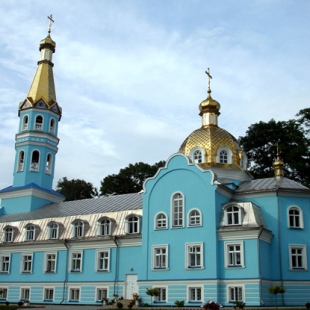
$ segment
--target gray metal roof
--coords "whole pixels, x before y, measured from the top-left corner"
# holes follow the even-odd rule
[[[142,197],[138,192],[133,194],[128,194],[109,196],[102,196],[98,198],[87,199],[64,202],[49,204],[31,212],[15,214],[9,214],[0,216],[0,223],[9,222],[31,220],[49,218],[54,218],[68,216],[92,214],[130,210],[135,210],[142,209]]]
[[[239,187],[236,191],[236,193],[250,192],[261,191],[266,191],[266,190],[270,191],[279,189],[286,190],[292,190],[299,191],[301,190],[306,192],[308,191],[310,192],[309,188],[306,187],[301,184],[289,179],[285,177],[273,177],[271,178],[257,179],[249,181],[242,182]]]

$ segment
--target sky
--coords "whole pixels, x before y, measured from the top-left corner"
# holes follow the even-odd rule
[[[26,98],[37,67],[40,40],[46,37],[48,28],[48,15],[52,14],[54,21],[51,36],[56,43],[56,52],[53,57],[57,101],[63,110],[58,133],[60,140],[56,161],[54,187],[60,178],[81,179],[90,182],[99,189],[103,178],[137,162],[154,163],[168,158],[177,151],[187,136],[201,125],[198,106],[207,96],[207,77],[204,71],[210,67],[212,78],[211,83],[212,97],[221,104],[219,126],[227,130],[237,138],[244,135],[251,124],[272,119],[285,121],[295,117],[299,110],[309,107],[310,89],[310,1],[306,0],[168,0],[58,0],[50,1],[32,0],[18,1],[1,1],[0,13],[0,189],[12,185],[15,150],[15,136],[19,125],[18,104]]]

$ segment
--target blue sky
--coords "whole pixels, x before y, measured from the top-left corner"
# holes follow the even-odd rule
[[[202,126],[197,105],[207,97],[207,79],[204,72],[209,66],[213,77],[211,84],[213,98],[221,103],[219,125],[237,137],[244,135],[249,125],[261,121],[290,119],[301,109],[309,107],[310,63],[310,2],[306,0],[293,1],[285,0],[231,0],[212,0],[172,1],[163,0],[109,1],[97,0],[11,1],[1,2],[0,45],[0,172],[0,189],[11,185],[15,152],[14,145],[18,124],[18,104],[27,96],[39,59],[39,42],[47,35],[48,15],[53,14],[52,38],[57,44],[53,60],[57,99],[63,110],[59,131],[60,142],[56,162],[54,186],[61,177],[84,179],[99,188],[101,179],[132,163],[142,161],[152,164],[160,160],[164,160],[177,151],[185,138],[194,130]]]

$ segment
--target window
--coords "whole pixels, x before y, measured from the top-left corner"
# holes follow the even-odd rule
[[[155,229],[166,229],[167,227],[167,217],[164,213],[160,213],[156,215],[155,220]]]
[[[9,254],[7,255],[1,255],[0,258],[0,272],[3,273],[9,273],[10,271],[10,256]]]
[[[82,270],[82,253],[80,252],[72,252],[71,255],[71,272],[81,272]]]
[[[102,219],[99,223],[99,235],[111,235],[111,220],[107,218]]]
[[[73,237],[80,238],[84,236],[84,222],[79,220],[73,223]]]
[[[228,156],[227,151],[223,150],[219,152],[221,153],[219,155],[220,159],[220,163],[228,163]]]
[[[23,254],[22,256],[21,269],[22,273],[31,273],[32,271],[32,260],[33,258],[32,254]]]
[[[54,288],[45,288],[44,291],[44,301],[53,301],[54,299]]]
[[[241,223],[241,208],[240,208],[236,206],[230,206],[225,209],[226,216],[226,224],[229,225],[240,225]]]
[[[172,223],[173,227],[183,227],[183,214],[184,200],[182,194],[178,193],[177,193],[172,196]]]
[[[20,295],[20,299],[23,300],[29,300],[30,298],[30,289],[28,288],[21,288]]]
[[[98,251],[97,254],[97,271],[108,271],[109,269],[109,251]]]
[[[39,116],[36,116],[35,123],[35,130],[43,130],[43,117],[41,115],[37,115]]]
[[[189,212],[189,216],[188,223],[189,226],[201,226],[201,216],[200,211],[196,210],[193,210]]]
[[[59,227],[58,223],[52,223],[54,222],[50,223],[49,222],[48,229],[48,235],[49,239],[58,239],[59,233]]]
[[[55,119],[52,118],[50,121],[50,129],[49,130],[51,134],[55,134]]]
[[[45,171],[47,174],[51,174],[52,168],[52,154],[48,153],[50,154],[47,154],[46,162]]]
[[[14,230],[12,227],[6,227],[4,230],[3,242],[13,242]]]
[[[132,234],[133,233],[139,233],[140,231],[140,218],[137,216],[132,215],[128,217],[126,221],[126,233]]]
[[[157,296],[155,296],[155,302],[166,302],[167,300],[166,288],[160,287],[155,287],[158,289],[159,293],[159,295]]]
[[[96,300],[98,301],[102,301],[103,298],[107,298],[108,296],[108,290],[105,288],[97,288]]]
[[[39,171],[39,160],[40,156],[39,151],[36,150],[32,152],[32,157],[31,162],[30,171],[34,171],[35,172]]]
[[[238,287],[229,287],[228,290],[228,294],[229,300],[227,301],[234,302],[239,301],[239,302],[243,301],[243,291],[242,287],[236,286]]]
[[[303,221],[302,210],[297,207],[291,207],[290,209],[289,207],[288,213],[289,227],[292,228],[303,228]]]
[[[79,301],[80,295],[80,289],[78,288],[70,288],[69,293],[69,301]]]
[[[8,291],[7,288],[0,287],[0,299],[3,300],[3,299],[6,300],[7,299],[7,295]]]
[[[19,154],[18,158],[17,171],[20,172],[24,170],[24,161],[25,155],[24,151],[20,151]]]
[[[191,158],[192,162],[196,164],[200,164],[205,162],[205,150],[203,148],[199,147],[194,147],[194,148],[190,150],[189,154],[189,158]]]
[[[306,270],[307,268],[307,263],[306,246],[304,245],[289,245],[290,251],[290,269],[295,270]]]
[[[193,154],[193,159],[194,163],[202,163],[202,154],[200,150],[196,150]]]
[[[243,243],[225,243],[225,267],[244,267],[244,258]]]
[[[55,273],[56,271],[56,254],[54,253],[46,253],[45,258],[45,272],[48,273]]]
[[[31,241],[35,240],[35,226],[33,225],[29,225],[26,227],[25,240],[26,241]]]
[[[28,128],[28,124],[29,120],[28,115],[26,115],[23,117],[22,130],[27,130]]]
[[[202,244],[186,244],[186,268],[202,268],[203,266],[203,259]]]
[[[164,246],[154,246],[153,249],[153,269],[168,269],[168,246],[166,245],[162,245]]]
[[[202,300],[202,291],[201,287],[193,287],[189,288],[189,301],[192,302],[201,302]]]
[[[232,162],[232,154],[231,150],[227,147],[220,147],[217,151],[217,155],[216,159],[217,163],[226,164],[231,164]]]

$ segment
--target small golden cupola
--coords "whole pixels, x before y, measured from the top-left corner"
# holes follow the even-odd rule
[[[218,117],[220,114],[220,106],[219,102],[213,99],[211,95],[210,81],[212,78],[209,67],[206,72],[208,79],[208,97],[200,103],[199,108],[200,112],[199,114],[202,118],[202,127],[192,132],[185,140],[180,147],[179,152],[187,156],[195,163],[206,168],[211,167],[215,167],[236,170],[246,169],[247,165],[247,159],[245,154],[242,150],[234,136],[222,128],[218,127]]]
[[[273,164],[274,172],[274,176],[277,177],[282,176],[283,178],[284,174],[284,162],[280,159],[278,147],[277,145],[277,157],[274,163]]]
[[[48,28],[48,34],[46,38],[40,41],[40,59],[38,62],[38,66],[26,99],[20,104],[19,108],[19,112],[22,110],[32,108],[48,109],[54,112],[59,115],[59,120],[61,117],[62,111],[61,107],[57,104],[53,70],[52,56],[55,52],[56,44],[51,37],[51,27],[53,20],[52,15],[48,16],[50,21]]]

